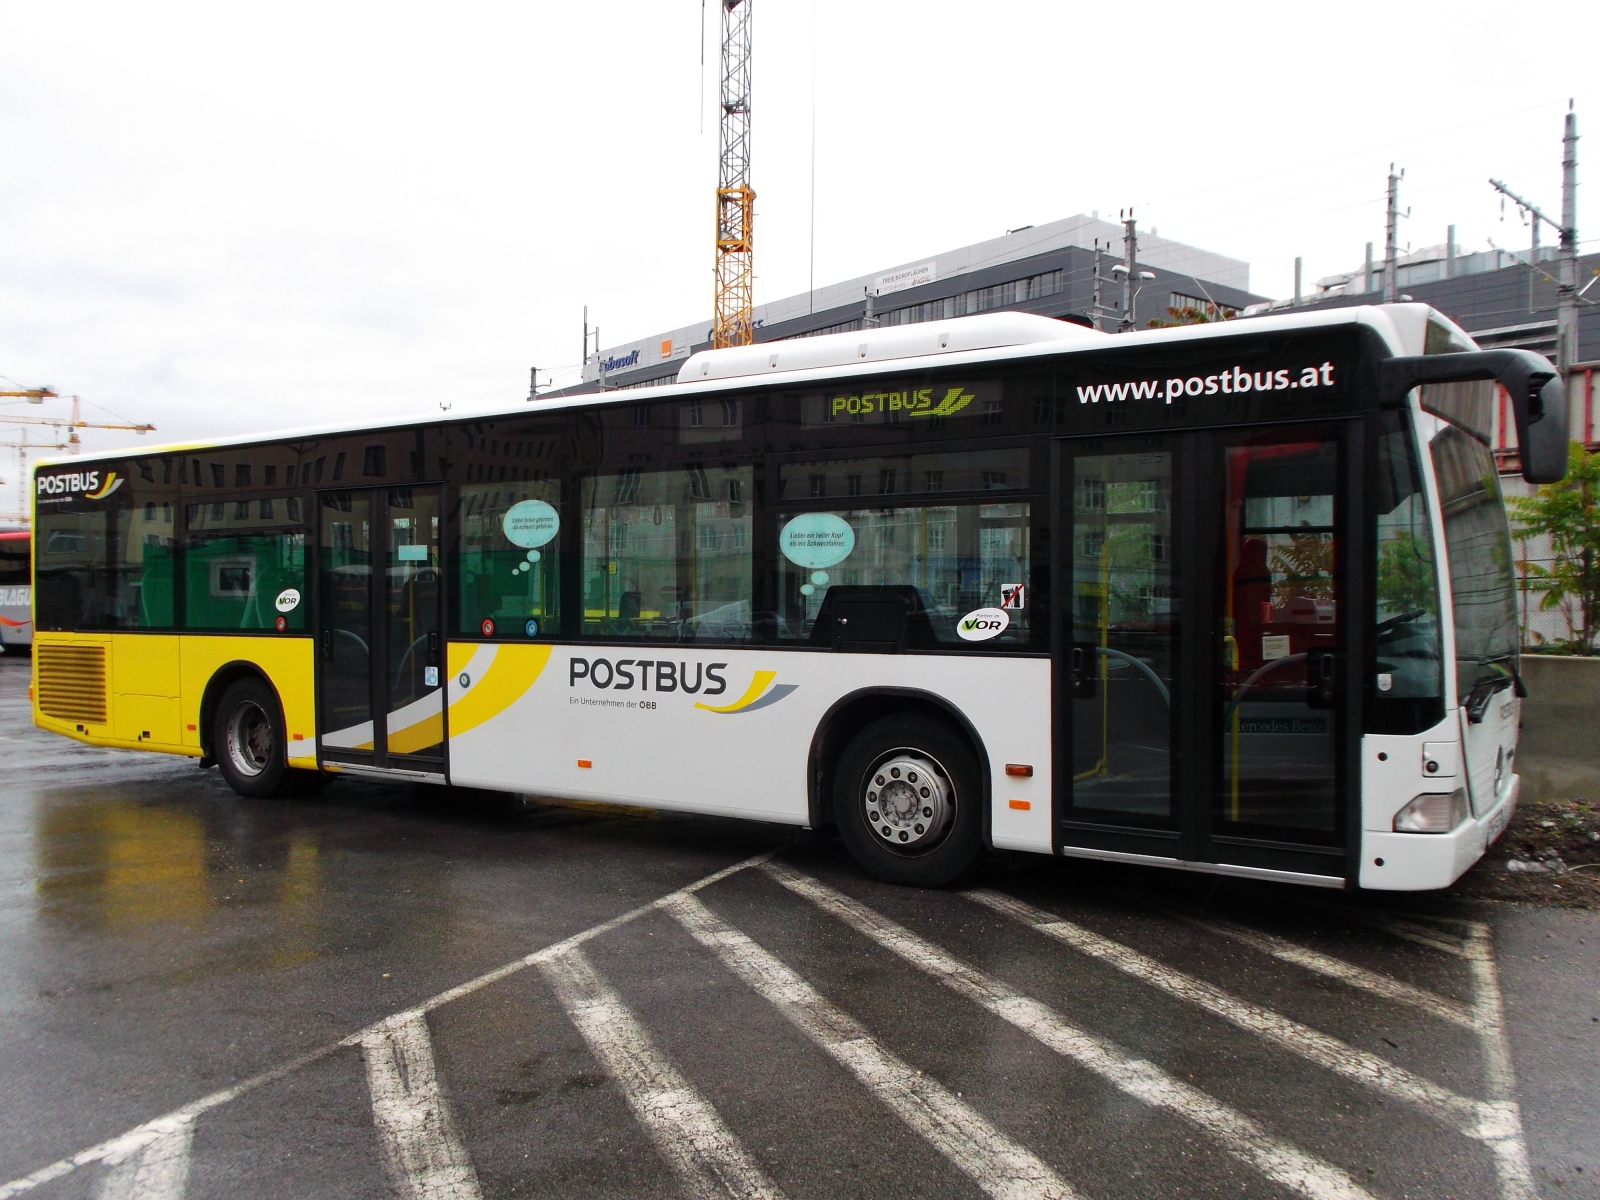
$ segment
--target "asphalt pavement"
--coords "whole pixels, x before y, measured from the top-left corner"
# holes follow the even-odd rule
[[[929,893],[867,879],[834,841],[775,827],[577,804],[549,804],[351,780],[291,801],[242,801],[190,760],[92,749],[34,731],[27,718],[27,660],[0,658],[0,1198],[657,1196],[1046,1197],[1600,1197],[1600,915],[1430,895],[1347,895],[1072,861],[996,858],[959,886]]]

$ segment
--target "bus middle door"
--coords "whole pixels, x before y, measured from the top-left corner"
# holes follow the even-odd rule
[[[319,494],[318,719],[320,755],[325,763],[443,780],[445,775],[441,529],[441,495],[437,486],[335,490]]]

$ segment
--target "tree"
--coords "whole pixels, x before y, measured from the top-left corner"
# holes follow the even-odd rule
[[[1233,319],[1237,314],[1235,310],[1224,308],[1214,303],[1207,303],[1202,307],[1193,306],[1169,307],[1165,310],[1169,315],[1169,319],[1152,318],[1148,323],[1148,328],[1166,328],[1205,323],[1219,322]]]
[[[1541,536],[1548,538],[1551,554],[1549,565],[1527,562],[1525,578],[1530,591],[1540,594],[1539,608],[1544,611],[1561,610],[1570,632],[1569,650],[1590,656],[1596,653],[1596,640],[1600,633],[1600,454],[1587,453],[1579,442],[1570,443],[1567,476],[1560,482],[1541,486],[1535,496],[1510,500],[1518,538]]]

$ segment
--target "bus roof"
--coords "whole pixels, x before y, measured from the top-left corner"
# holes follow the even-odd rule
[[[197,450],[437,424],[515,418],[601,405],[636,403],[737,390],[779,380],[788,386],[904,371],[909,367],[981,365],[1103,350],[1250,336],[1268,333],[1353,326],[1371,328],[1395,354],[1421,354],[1428,320],[1445,325],[1470,345],[1468,334],[1424,303],[1402,303],[1292,312],[1170,328],[1139,330],[1112,336],[1065,321],[1023,313],[984,314],[916,325],[874,329],[696,353],[687,360],[677,382],[653,388],[590,393],[476,409],[465,413],[419,412],[380,421],[345,422],[242,435],[35,460],[35,469],[88,461],[178,454]],[[708,367],[703,378],[684,380],[690,365]]]

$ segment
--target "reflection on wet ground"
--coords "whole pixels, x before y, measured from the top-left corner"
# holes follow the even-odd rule
[[[37,1196],[562,1195],[1048,1195],[1135,1200],[1149,1195],[1455,1196],[1598,1195],[1600,1021],[1589,1020],[1600,982],[1600,931],[1588,914],[1520,914],[1436,898],[1336,896],[1048,859],[992,861],[965,888],[926,893],[867,881],[832,841],[758,825],[342,779],[314,798],[247,802],[188,760],[90,750],[27,727],[22,675],[0,661],[0,1187],[44,1169]]]

